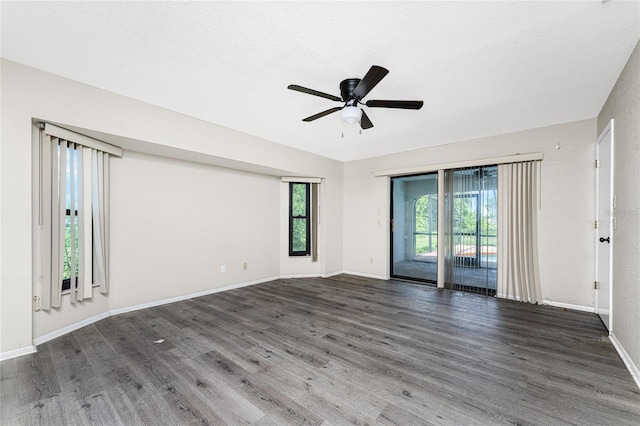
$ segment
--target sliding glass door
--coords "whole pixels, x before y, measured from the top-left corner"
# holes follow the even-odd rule
[[[438,241],[438,173],[432,173],[423,175],[392,178],[392,223],[391,272],[392,276],[437,283]]]
[[[392,218],[391,241],[391,276],[441,284],[446,288],[492,295],[496,294],[497,274],[497,165],[469,168],[444,170],[442,182],[438,182],[438,172],[413,176],[393,177],[391,183],[391,214]],[[444,207],[443,211],[438,211],[439,184],[444,195],[442,203]],[[441,250],[442,258],[437,257],[439,245]],[[438,269],[443,274],[439,278]],[[439,235],[439,220],[441,231]]]
[[[497,166],[488,166],[445,171],[444,177],[445,193],[444,232],[445,256],[445,288],[462,290],[494,295],[496,290],[497,242]]]

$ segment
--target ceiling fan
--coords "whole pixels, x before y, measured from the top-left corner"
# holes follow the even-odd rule
[[[289,85],[288,89],[321,97],[334,101],[344,103],[343,107],[334,107],[303,119],[307,123],[335,112],[341,111],[342,120],[351,124],[359,121],[362,129],[368,129],[374,127],[367,114],[358,105],[365,105],[372,108],[385,108],[408,109],[419,110],[423,105],[423,101],[389,100],[369,100],[363,103],[362,99],[390,72],[381,66],[373,65],[367,73],[362,79],[354,78],[345,79],[340,84],[340,89],[341,97],[336,96],[304,87],[297,85]]]

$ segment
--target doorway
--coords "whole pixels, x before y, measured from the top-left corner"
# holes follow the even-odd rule
[[[596,204],[596,258],[595,267],[596,311],[610,333],[612,329],[612,312],[611,308],[612,290],[612,254],[614,221],[613,214],[613,151],[614,138],[613,133],[614,128],[612,119],[596,142],[595,152],[596,156],[596,192],[595,196]]]

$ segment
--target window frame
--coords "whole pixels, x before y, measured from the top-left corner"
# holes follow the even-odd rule
[[[70,294],[71,292],[71,278],[63,278],[62,282],[61,291],[61,295]],[[70,150],[71,155],[74,155],[72,151],[76,151],[77,155],[81,155],[81,146],[77,143],[75,148],[66,148]],[[92,287],[96,287],[100,285],[99,283],[93,283],[93,270],[88,272],[91,276]],[[70,217],[72,210],[69,208],[67,208],[65,214],[65,218]],[[75,281],[74,289],[78,289],[78,276],[76,273],[74,281]],[[78,219],[79,217],[78,209],[77,208],[73,210],[76,218]],[[93,239],[93,225],[89,230],[92,235],[92,241]],[[88,214],[93,218],[93,212],[89,209]],[[76,256],[76,263],[79,259],[78,253]],[[78,167],[77,159],[74,167]],[[76,251],[78,248],[78,242],[76,242]],[[69,171],[76,174],[77,170],[73,171]],[[91,252],[93,257],[93,244]],[[70,178],[66,174],[66,179]],[[76,238],[79,238],[78,234],[76,234]],[[65,266],[66,266],[63,262],[63,270]],[[66,226],[65,228],[65,236],[66,234]],[[78,268],[78,264],[76,264],[76,268]]]
[[[68,162],[67,166],[69,170],[64,172],[65,184],[66,188],[69,184],[70,174],[77,174],[78,163],[77,156],[82,154],[82,148],[79,144],[75,144],[67,147],[69,158],[76,155],[76,159],[73,164],[75,169],[71,170]],[[73,209],[75,220],[79,220],[78,210],[77,206],[69,206],[65,212],[65,228],[60,230],[65,236],[65,241],[66,239],[66,220],[71,217],[72,207],[77,207]],[[71,278],[63,278],[61,290],[63,295],[71,292]],[[74,282],[74,289],[78,289],[78,277],[76,272]],[[78,253],[76,253],[76,269],[80,268],[78,264],[79,258]],[[66,258],[63,262],[63,271],[66,266]],[[75,243],[76,252],[78,249],[78,240]],[[76,239],[80,239],[77,233],[75,235]],[[74,224],[70,222],[70,227],[74,227]],[[60,151],[58,155],[64,155]],[[63,259],[67,256],[63,253]],[[75,188],[80,192],[82,189]],[[65,253],[66,251],[66,241],[65,242]],[[63,173],[60,169],[59,173]]]
[[[296,257],[310,256],[311,254],[311,204],[311,184],[307,182],[293,182],[289,182],[289,242],[289,256]],[[304,220],[306,227],[306,245],[305,250],[294,250],[293,232],[294,226],[294,220]],[[294,185],[303,185],[305,188],[305,215],[298,215],[294,216],[293,211],[293,192]]]

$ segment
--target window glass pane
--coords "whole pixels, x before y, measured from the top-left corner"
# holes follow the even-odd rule
[[[70,180],[71,174],[70,153],[71,150],[67,147],[61,147],[61,155],[65,155],[66,169],[64,172],[65,179],[66,201],[65,209],[70,209],[70,197],[71,187]]]
[[[66,197],[66,202],[65,209],[71,209],[71,175],[73,172],[74,182],[74,209],[78,210],[79,193],[80,195],[79,181],[78,156],[79,150],[69,147],[59,147],[60,152],[66,157],[65,183]],[[73,166],[71,162],[73,159]]]
[[[71,273],[71,219],[68,215],[65,220],[65,249],[64,254],[63,275],[63,279],[70,279]],[[77,276],[78,272],[78,219],[79,218],[75,217],[75,255],[76,259],[75,276]]]
[[[424,195],[417,199],[415,206],[415,231],[422,233],[436,231],[437,229],[437,195]]]
[[[70,147],[66,147],[60,146],[60,155],[65,155],[66,159],[66,169],[64,173],[66,196],[66,205],[67,215],[65,219],[65,235],[64,248],[63,271],[63,279],[67,280],[62,289],[68,288],[68,281],[71,276],[71,226],[74,226],[75,239],[74,243],[75,249],[75,267],[74,276],[78,276],[78,241],[79,235],[78,228],[79,224],[77,216],[74,217],[73,225],[70,214],[72,210],[77,214],[79,187],[78,177],[77,150]],[[74,205],[71,205],[71,179],[73,173],[74,185],[73,191]]]
[[[476,215],[476,205],[477,197],[474,192],[473,196],[466,194],[461,196],[457,196],[454,200],[454,222],[457,232],[464,234],[472,234],[475,236],[477,226]]]
[[[306,196],[307,184],[292,184],[292,211],[294,217],[299,216],[306,216]]]
[[[307,250],[306,238],[307,234],[307,220],[303,218],[301,219],[297,219],[293,218],[293,233],[292,237],[293,241],[292,248],[293,251],[303,251],[303,252]]]

